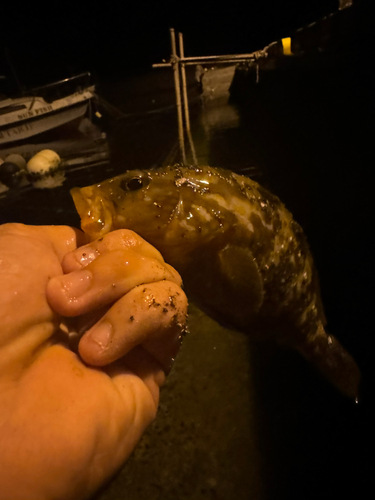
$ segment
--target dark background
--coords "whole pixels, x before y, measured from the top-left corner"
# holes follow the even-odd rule
[[[84,71],[90,71],[99,78],[117,78],[150,68],[152,63],[159,62],[170,55],[170,41],[168,29],[172,27],[184,34],[186,56],[252,52],[282,37],[289,36],[292,31],[338,9],[338,0],[256,0],[242,1],[236,0],[226,3],[193,0],[188,2],[113,2],[31,2],[27,3],[7,2],[1,6],[0,53],[0,73],[11,75],[10,60],[21,84],[27,88]]]

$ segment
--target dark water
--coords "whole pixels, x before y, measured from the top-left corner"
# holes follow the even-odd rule
[[[159,416],[124,468],[98,496],[97,500],[199,499],[244,500],[359,498],[374,484],[374,342],[372,313],[372,186],[370,178],[373,159],[371,133],[369,127],[372,81],[366,57],[348,57],[290,65],[280,70],[261,74],[258,85],[251,74],[238,74],[233,85],[231,104],[225,99],[214,102],[199,100],[192,75],[189,80],[192,103],[193,131],[199,161],[249,174],[278,194],[306,231],[318,267],[329,328],[356,358],[363,374],[361,401],[358,405],[345,399],[316,374],[295,354],[266,345],[252,346],[243,335],[222,328],[193,307],[191,315],[191,330],[162,394]],[[149,168],[165,161],[167,154],[176,144],[176,116],[169,108],[173,103],[172,75],[151,73],[138,76],[125,82],[103,82],[98,92],[118,107],[120,114],[118,119],[103,117],[112,152],[112,164],[68,173],[64,186],[48,191],[30,190],[1,202],[0,222],[16,221],[37,224],[80,224],[68,193],[70,187],[94,183],[130,168]]]

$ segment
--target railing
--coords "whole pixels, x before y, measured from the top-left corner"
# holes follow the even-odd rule
[[[25,90],[22,95],[31,95],[35,97],[43,97],[46,102],[51,102],[57,99],[63,98],[78,91],[82,92],[86,88],[90,85],[91,74],[89,72],[85,72],[78,75],[51,83],[43,86],[35,87],[30,90]]]
[[[75,82],[77,80],[81,78],[87,77],[88,81],[91,77],[91,73],[89,72],[85,72],[78,75],[55,82],[45,85],[33,88],[30,92],[34,92],[49,89],[66,84],[71,82]]]

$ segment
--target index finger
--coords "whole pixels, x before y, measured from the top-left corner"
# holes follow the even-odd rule
[[[83,268],[61,276],[53,277],[47,285],[47,298],[52,308],[58,313],[64,316],[76,316],[94,311],[117,300],[136,286],[157,281],[168,280],[180,285],[181,279],[178,273],[169,265],[156,259],[147,257],[131,249],[117,249],[100,255]]]
[[[103,237],[93,241],[72,251],[67,253],[62,263],[64,273],[69,273],[85,267],[99,256],[115,250],[133,250],[142,256],[154,259],[164,264],[164,259],[157,249],[133,231],[125,229],[121,229],[108,233]]]

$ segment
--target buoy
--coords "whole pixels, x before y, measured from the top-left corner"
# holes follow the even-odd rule
[[[27,171],[31,174],[45,175],[57,170],[60,165],[61,161],[59,155],[55,152],[51,150],[42,150],[35,155],[28,161],[27,166]]]
[[[64,172],[60,170],[61,160],[58,154],[51,150],[42,150],[32,157],[27,164],[27,169],[31,183],[36,188],[43,189],[47,188],[48,189],[58,187],[62,185],[65,179]]]
[[[9,190],[9,188],[0,181],[0,194],[1,194]],[[4,162],[4,161],[1,157],[0,160],[0,167]]]
[[[5,158],[6,163],[7,162],[10,162],[15,164],[22,170],[26,170],[26,161],[23,157],[23,156],[19,154],[14,153],[9,155]]]
[[[0,182],[4,185],[9,188],[17,187],[19,184],[21,179],[20,172],[20,168],[14,163],[7,161],[0,164]]]

